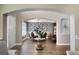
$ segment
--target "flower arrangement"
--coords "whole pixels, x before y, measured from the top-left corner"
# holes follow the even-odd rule
[[[37,25],[39,26],[34,29],[34,31],[39,35],[37,36],[42,38],[45,32],[45,28],[43,26]]]

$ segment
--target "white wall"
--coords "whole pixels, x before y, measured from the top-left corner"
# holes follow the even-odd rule
[[[62,20],[60,19],[62,19],[61,17],[58,21],[57,19],[57,45],[70,45],[70,34],[69,30],[65,31],[61,30],[63,29],[61,22]],[[68,26],[69,29],[70,27],[69,26],[71,25],[67,24]],[[69,20],[66,21],[69,23]]]
[[[15,45],[16,41],[16,20],[15,16],[11,15],[8,15],[7,18],[7,47],[10,48],[11,48]]]

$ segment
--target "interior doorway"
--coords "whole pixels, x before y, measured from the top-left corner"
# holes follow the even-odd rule
[[[32,38],[39,37],[39,33],[38,33],[34,30],[38,30],[35,28],[38,28],[40,32],[42,32],[42,34],[46,33],[46,35],[44,37],[53,41],[53,39],[56,43],[56,33],[57,35],[56,30],[56,22],[55,22],[51,20],[48,22],[47,20],[49,19],[38,19],[40,20],[36,19],[29,19],[31,20],[26,20],[23,22],[22,23],[22,34],[23,38],[26,37],[26,38],[30,38],[31,37],[31,33],[35,34],[34,35],[34,37]],[[41,39],[43,37],[42,35]],[[23,40],[25,40],[24,38]],[[41,30],[41,31],[40,31],[40,30]]]
[[[68,17],[68,20],[69,20],[70,32],[69,33],[70,33],[69,35],[71,36],[68,37],[70,38],[70,50],[75,50],[75,26],[74,26],[74,16],[73,15],[66,14],[66,15],[64,13],[60,13],[60,12],[55,11],[57,15],[58,14],[58,15],[61,14],[61,16],[64,15],[66,16],[64,18]],[[4,35],[3,35],[4,36],[4,39],[6,38],[7,39],[7,48],[8,48],[8,46],[9,46],[10,42],[9,43],[7,38],[7,33],[6,33],[9,30],[7,29],[7,25],[6,26],[8,19],[10,20],[11,17],[13,16],[14,13],[14,19],[17,20],[15,16],[16,15],[15,11],[9,13],[9,15],[8,14],[3,15],[3,18],[5,17],[5,15],[7,15],[7,17],[10,17],[10,18],[3,19],[4,28],[7,30],[4,30]],[[57,38],[57,43],[56,44],[58,45],[59,43],[62,43],[58,40],[61,39],[62,36],[59,35],[61,34],[61,29],[60,30],[58,30],[60,25],[62,27],[60,23],[62,22],[60,20],[63,19],[61,17],[58,17],[59,20],[54,25],[58,25],[56,26],[57,30],[55,29],[57,32],[56,38]],[[19,25],[20,27],[18,29],[20,29],[18,32],[18,34],[21,34],[19,36],[20,37],[19,43],[22,43],[22,40],[21,40],[22,39],[22,32],[21,33],[22,25],[21,24],[23,23],[21,22],[21,24],[19,23],[20,25]],[[51,10],[48,10],[47,8],[46,12],[47,12],[47,14],[50,14],[51,16],[50,19],[53,16],[50,14],[50,12],[55,12]],[[17,34],[14,35],[15,36],[15,40],[14,40],[15,42],[12,44],[14,46],[16,44],[16,41],[17,41],[16,36]],[[38,9],[34,9],[34,10],[32,9],[33,12],[37,11],[36,12],[40,12],[40,9],[38,8]],[[39,16],[43,17],[41,15],[33,16],[33,19],[34,17],[40,19]],[[22,12],[26,12],[22,10],[21,11],[17,11],[17,13],[20,13],[20,12],[22,13]],[[15,27],[13,29],[16,29],[16,24],[15,24]],[[29,19],[29,16],[26,18]],[[42,9],[41,10],[45,11],[45,9],[44,10]],[[50,11],[49,13],[47,11]],[[65,24],[64,26],[66,28]],[[10,33],[9,35],[12,34]],[[73,20],[73,22],[71,22]],[[71,29],[73,29],[72,31]],[[72,48],[73,46],[74,48]],[[26,10],[28,12],[27,10]],[[9,15],[11,15],[9,16]],[[30,9],[31,10],[31,9]],[[30,12],[31,13],[31,12]],[[33,14],[34,15],[34,14]],[[10,17],[11,16],[11,17]],[[31,16],[32,17],[32,16]],[[46,17],[46,16],[45,16]],[[5,21],[6,20],[6,21]],[[48,20],[49,21],[49,20]],[[21,25],[21,26],[20,25]],[[72,25],[73,25],[73,26]],[[20,32],[19,31],[20,31]],[[16,33],[16,32],[15,32]],[[61,44],[60,44],[61,45]]]

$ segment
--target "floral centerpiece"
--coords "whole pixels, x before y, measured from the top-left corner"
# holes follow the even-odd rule
[[[34,31],[39,35],[37,36],[42,38],[45,32],[45,28],[42,26],[38,25],[38,27],[35,27]]]

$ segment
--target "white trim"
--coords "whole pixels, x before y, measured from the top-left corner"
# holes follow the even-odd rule
[[[75,15],[71,15],[70,18],[70,51],[75,51]]]
[[[8,55],[16,55],[17,50],[8,50]]]
[[[60,25],[59,22],[60,24],[60,20],[57,20],[56,25],[57,23],[56,28],[56,35],[57,33],[56,38],[57,38],[56,41],[56,45],[58,45],[58,41],[59,42],[58,40],[60,39],[60,36],[59,31],[60,33],[59,29]]]
[[[25,9],[20,9],[8,12],[2,14],[5,14],[14,15],[18,13],[22,13],[25,12],[23,13],[28,12],[40,11],[53,12],[60,14],[70,15],[68,14],[71,14],[60,10],[53,9],[43,8],[23,8]]]
[[[16,17],[12,15],[7,15],[7,47],[8,49],[13,47],[14,45],[15,47],[16,39]],[[12,34],[11,35],[11,33],[12,33]]]
[[[57,43],[57,45],[70,45],[70,43]]]
[[[69,55],[79,55],[79,51],[66,51],[66,54]]]

